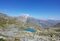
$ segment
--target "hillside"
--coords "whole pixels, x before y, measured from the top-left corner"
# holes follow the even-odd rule
[[[35,17],[27,16],[26,15],[14,17],[6,15],[7,14],[0,13],[0,38],[2,36],[2,39],[5,39],[8,41],[18,41],[16,40],[21,41],[42,41],[40,40],[45,41],[53,41],[54,38],[55,41],[60,40],[56,38],[60,38],[60,29],[53,29],[55,28],[51,29],[53,28],[50,29],[50,25],[51,26],[57,23],[57,21],[51,20],[46,20],[46,21],[34,18]],[[47,29],[43,29],[44,28],[45,28]],[[58,23],[57,25],[59,25]],[[47,27],[48,27],[49,28],[47,28]],[[0,39],[0,40],[1,40],[1,39]]]
[[[57,23],[57,24],[52,27],[60,27],[60,23]]]
[[[37,19],[31,16],[22,15],[15,17],[9,16],[5,14],[1,13],[0,14],[0,26],[3,26],[9,24],[14,24],[19,26],[19,27],[23,26],[27,27],[31,27],[44,28],[48,28],[53,26],[55,25],[57,25],[55,24],[60,25],[58,24],[56,24],[60,22],[59,20],[45,20]]]

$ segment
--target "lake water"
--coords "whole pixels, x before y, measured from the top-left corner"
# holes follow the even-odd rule
[[[24,30],[26,30],[27,31],[34,32],[37,31],[32,28],[28,28]]]

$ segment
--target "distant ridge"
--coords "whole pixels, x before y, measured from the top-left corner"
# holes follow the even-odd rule
[[[52,20],[48,19],[50,20],[45,20],[37,19],[29,15],[30,16],[24,15],[22,15],[17,18],[17,19],[23,22],[32,24],[36,24],[44,28],[52,27],[53,26],[58,23],[60,22],[57,20]]]
[[[60,23],[56,23],[58,24],[54,25],[54,27],[60,27]]]
[[[29,26],[38,26],[38,27],[42,27],[42,28],[57,27],[57,26],[60,27],[60,20],[41,20],[41,19],[34,18],[34,17],[27,14],[28,15],[24,14],[24,15],[21,15],[16,17],[8,16],[9,15],[3,14],[3,13],[0,13],[0,17],[1,19],[0,19],[1,21],[4,19],[4,21],[6,21],[7,22],[7,20],[9,20],[10,25],[11,23],[14,23],[15,24],[16,23],[16,24],[21,24],[22,25],[22,24],[26,24],[27,25],[28,24]],[[3,18],[1,18],[2,16],[4,16]],[[2,23],[4,23],[3,21]],[[2,19],[2,20],[1,19]]]

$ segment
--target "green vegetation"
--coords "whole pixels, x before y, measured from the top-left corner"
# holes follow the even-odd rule
[[[0,37],[0,41],[7,41],[5,39],[1,38]]]

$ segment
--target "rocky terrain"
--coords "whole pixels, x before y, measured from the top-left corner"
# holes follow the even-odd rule
[[[6,40],[7,41],[60,41],[60,33],[58,34],[54,34],[54,31],[50,32],[52,31],[43,30],[45,31],[41,30],[43,31],[30,32],[32,31],[22,30],[18,28],[14,25],[10,25],[9,28],[3,29],[5,30],[1,29],[0,30],[0,38],[2,38]],[[50,33],[50,34],[49,35],[49,33]]]
[[[60,27],[57,26],[57,27],[54,28],[54,25],[57,25],[55,23],[59,23],[55,21],[53,23],[52,20],[49,20],[49,21],[42,21],[38,19],[35,19],[36,18],[30,17],[30,16],[25,16],[25,15],[24,16],[19,16],[19,17],[13,17],[0,13],[0,41],[60,41]],[[51,24],[53,24],[51,25]],[[53,25],[53,26],[52,26]]]

